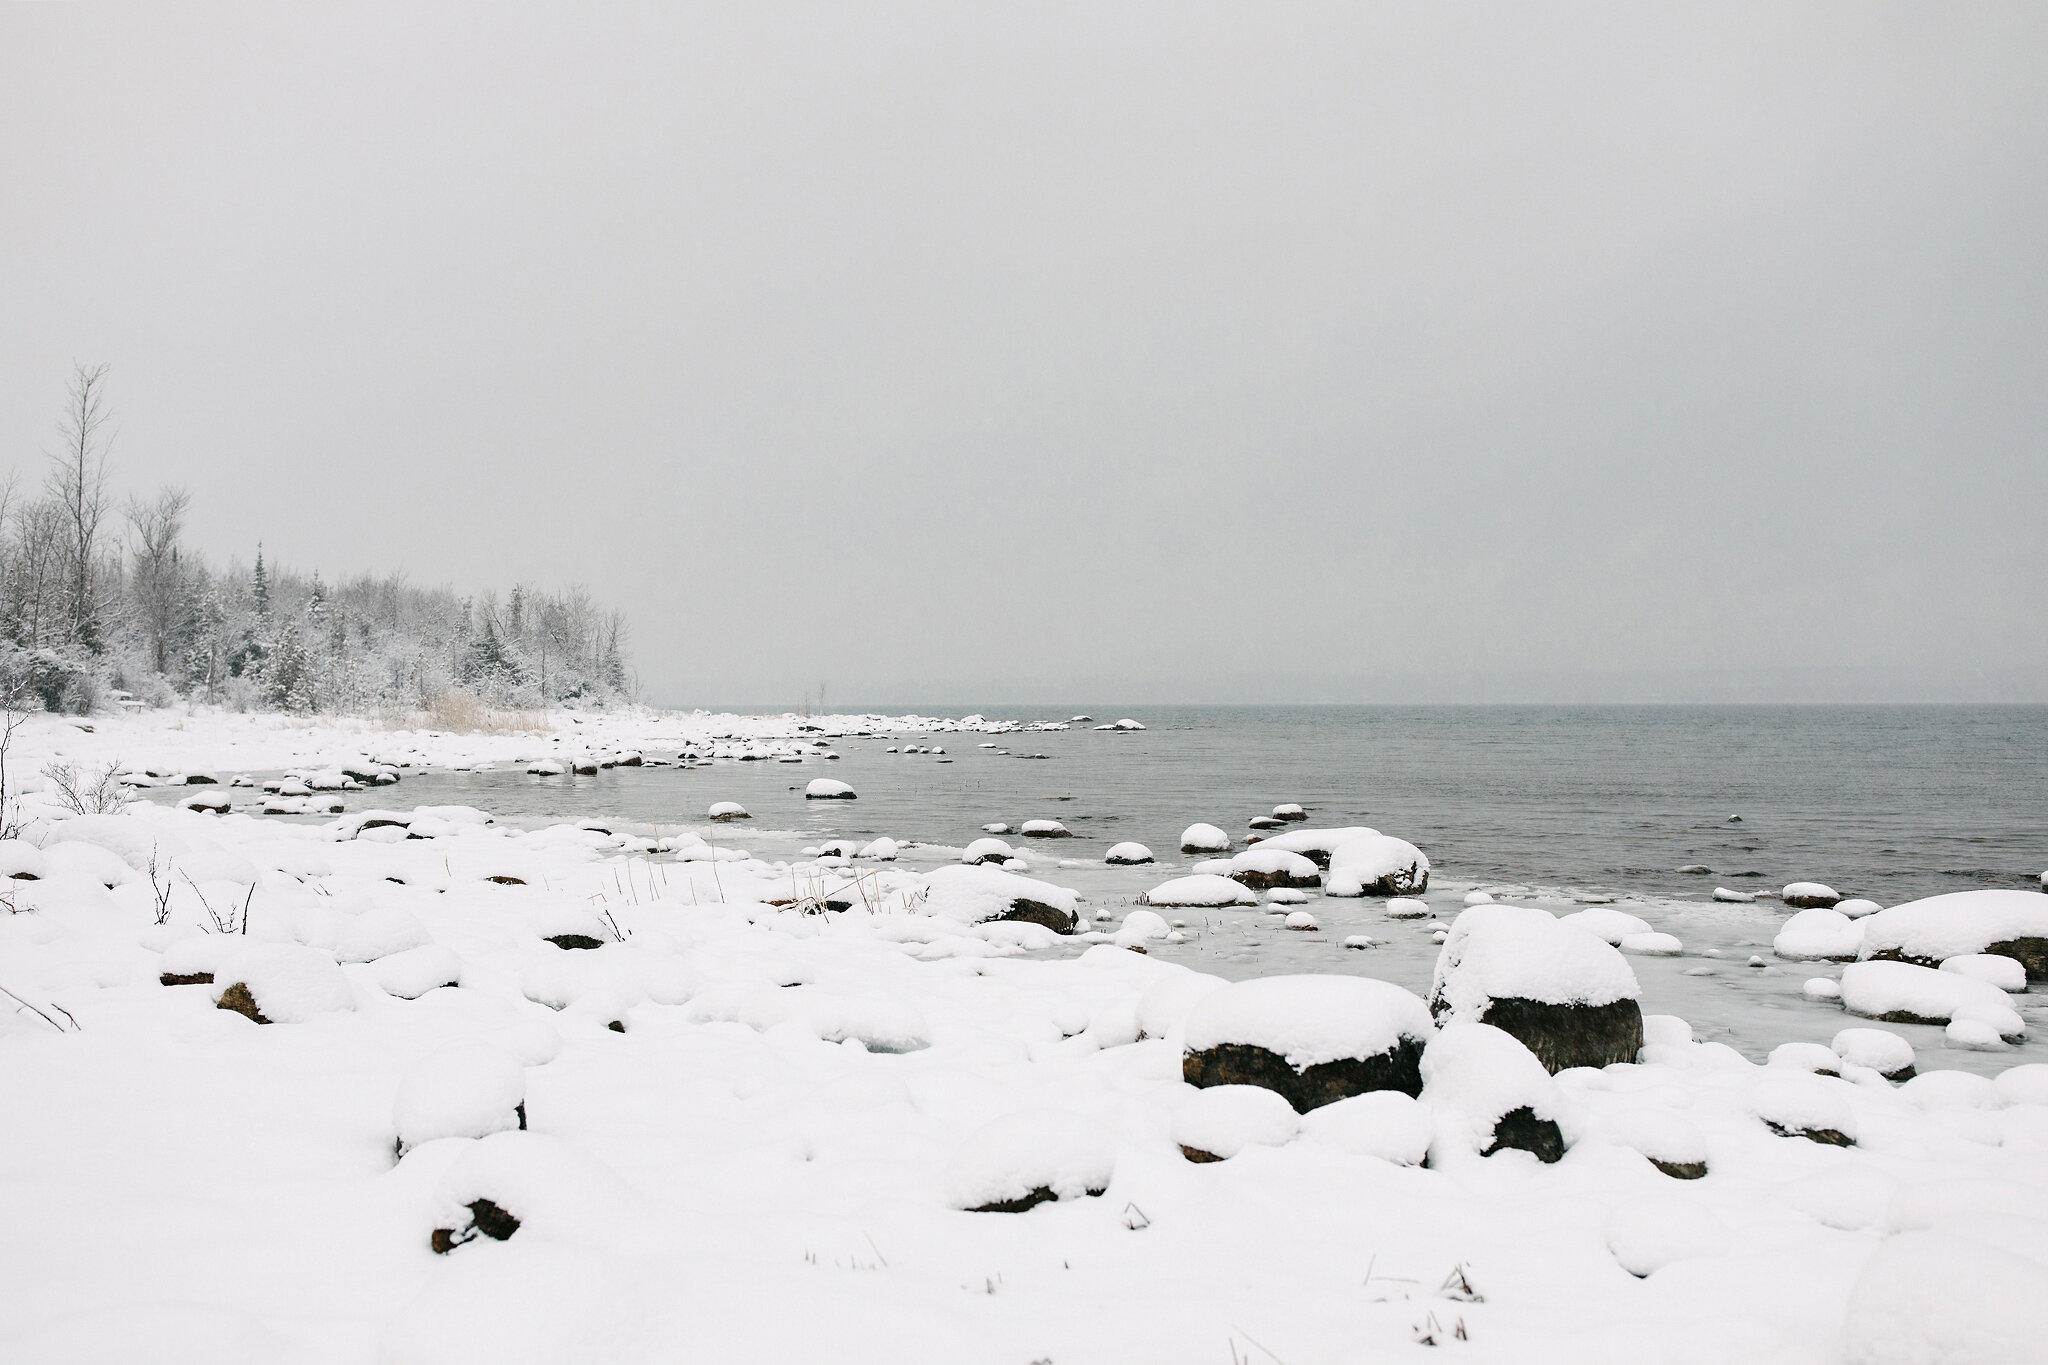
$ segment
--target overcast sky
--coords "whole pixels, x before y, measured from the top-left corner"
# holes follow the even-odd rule
[[[0,459],[37,474],[73,361],[110,361],[122,484],[190,488],[193,542],[217,560],[254,551],[332,576],[383,569],[461,588],[578,581],[630,615],[645,692],[657,702],[790,704],[826,683],[831,701],[2048,698],[2048,4],[1159,4],[1155,5],[277,6],[11,4],[0,10]]]

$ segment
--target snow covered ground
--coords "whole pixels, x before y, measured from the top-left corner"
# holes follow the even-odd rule
[[[686,829],[511,828],[478,810],[417,806],[378,769],[663,757],[788,758],[831,733],[972,734],[990,727],[917,718],[738,718],[635,712],[569,718],[529,735],[428,735],[244,716],[36,718],[15,735],[9,773],[29,789],[48,762],[214,778],[105,815],[72,816],[35,789],[15,803],[24,838],[0,846],[12,909],[1,917],[0,1086],[0,1361],[382,1361],[1369,1362],[1382,1360],[1915,1362],[2048,1360],[2035,1309],[2048,1290],[2048,1084],[2031,991],[2009,996],[1978,961],[1885,990],[1982,1024],[2009,1006],[2025,1035],[1861,1019],[1803,989],[1845,965],[1775,956],[1776,907],[1639,903],[1590,910],[1534,888],[1429,886],[1426,918],[1380,899],[1313,899],[1317,930],[1290,929],[1263,904],[1140,909],[1134,893],[1189,875],[1190,863],[1084,868],[1033,846],[1023,878],[903,838],[826,851],[815,835],[703,820]],[[1413,1034],[1433,967],[1468,894],[1548,908],[1618,951],[1640,986],[1642,1060],[1550,1076],[1506,1033],[1465,1019],[1434,1034],[1422,1054],[1420,1100],[1378,1090],[1290,1119],[1270,1093],[1182,1081],[1183,1025],[1207,998],[1198,1039],[1313,1036],[1318,1063]],[[338,816],[279,818],[178,809],[169,798],[290,771],[307,780],[352,769],[371,775]],[[1280,982],[1224,997],[1226,975],[1377,975],[1412,994],[1383,1007]],[[1557,1126],[1563,1159],[1478,1148],[1514,1108]],[[1986,924],[2019,934],[2030,907],[2002,902]],[[1076,913],[1083,936],[1046,927]]]

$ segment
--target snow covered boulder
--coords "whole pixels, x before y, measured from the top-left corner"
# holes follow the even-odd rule
[[[1682,1260],[1723,1255],[1733,1247],[1733,1233],[1719,1217],[1699,1202],[1674,1195],[1657,1195],[1624,1204],[1610,1215],[1606,1225],[1606,1241],[1620,1268],[1639,1278],[1645,1278],[1664,1266]]]
[[[708,808],[707,819],[716,822],[726,822],[750,819],[750,814],[740,803],[729,801],[715,802]]]
[[[1515,1037],[1498,1028],[1481,1023],[1450,1022],[1437,1032],[1421,1058],[1422,1101],[1434,1120],[1431,1160],[1472,1153],[1484,1157],[1509,1148],[1529,1151],[1545,1164],[1562,1159],[1566,1145],[1558,1120],[1564,1113],[1564,1097],[1538,1058]]]
[[[1173,930],[1166,920],[1154,911],[1140,909],[1128,912],[1111,941],[1120,947],[1139,948],[1149,939],[1165,939]]]
[[[1104,858],[1105,864],[1118,866],[1150,864],[1155,860],[1150,848],[1142,844],[1128,841],[1118,843],[1109,848]]]
[[[1842,1003],[1849,1012],[1885,1022],[1943,1024],[1958,1019],[1972,1019],[1995,1028],[2002,1038],[2014,1038],[2024,1035],[2024,1022],[2005,994],[1996,987],[1968,977],[1902,961],[1862,961],[1845,968],[1841,981]]]
[[[1800,911],[1789,918],[1780,929],[1773,942],[1773,952],[1780,958],[1797,961],[1854,961],[1863,941],[1863,931],[1854,921],[1833,908],[1811,907]]]
[[[428,944],[375,959],[373,974],[378,987],[390,995],[402,999],[416,999],[435,989],[460,985],[462,975],[461,961],[454,952],[438,944]]]
[[[976,865],[992,862],[1001,862],[1015,856],[1015,850],[1003,839],[991,837],[972,840],[963,851],[960,860],[963,864]]]
[[[1602,1124],[1600,1136],[1638,1152],[1662,1173],[1675,1179],[1702,1179],[1708,1172],[1706,1139],[1698,1127],[1681,1115],[1662,1106],[1642,1105],[1611,1114]]]
[[[201,792],[185,796],[179,799],[177,803],[178,808],[206,814],[226,814],[231,810],[232,802],[224,792]]]
[[[1598,1067],[1635,1061],[1644,1041],[1637,982],[1625,958],[1615,948],[1588,933],[1565,925],[1541,909],[1485,903],[1468,907],[1453,924],[1437,960],[1430,996],[1430,1011],[1442,1021],[1491,1024],[1521,1040],[1551,1074],[1573,1067]]]
[[[1043,1202],[1099,1195],[1107,1189],[1115,1170],[1115,1148],[1112,1136],[1096,1122],[1081,1115],[1055,1110],[1033,1110],[1009,1114],[990,1122],[968,1137],[951,1162],[944,1180],[950,1206],[971,1212],[1021,1213]]]
[[[1380,1090],[1352,1096],[1315,1109],[1301,1120],[1305,1138],[1357,1155],[1376,1157],[1397,1165],[1417,1166],[1427,1159],[1432,1133],[1430,1114],[1413,1096],[1399,1090]]]
[[[432,937],[416,916],[397,906],[382,906],[366,910],[350,918],[343,927],[335,945],[336,956],[344,963],[365,963],[430,944]]]
[[[1972,954],[1996,954],[2021,961],[2030,982],[2048,980],[2048,898],[2033,892],[2006,890],[1978,890],[1944,894],[1902,904],[1862,918],[1863,941],[1860,956],[1866,959],[1893,959],[1933,966],[1951,957]]]
[[[1188,1014],[1184,1028],[1183,1078],[1193,1086],[1253,1085],[1276,1091],[1302,1114],[1353,1095],[1389,1089],[1415,1095],[1423,1084],[1417,1064],[1432,1030],[1427,1010],[1420,1000],[1400,987],[1370,978],[1330,975],[1295,975],[1238,981],[1204,995]]]
[[[946,866],[935,869],[926,877],[924,912],[970,925],[993,920],[1022,921],[1037,924],[1061,934],[1073,933],[1078,923],[1078,899],[1073,891],[1044,882],[989,867]]]
[[[1418,898],[1406,897],[1396,897],[1388,900],[1384,908],[1388,918],[1405,919],[1428,918],[1434,913],[1427,902]]]
[[[1306,810],[1297,803],[1283,803],[1274,807],[1271,812],[1271,817],[1282,822],[1305,822],[1308,817]]]
[[[29,881],[40,880],[45,874],[45,861],[41,850],[24,839],[0,839],[0,878]]]
[[[1915,1077],[1915,1055],[1911,1044],[1898,1035],[1886,1030],[1858,1027],[1840,1030],[1832,1039],[1831,1050],[1843,1063],[1875,1070],[1889,1080],[1901,1082]]]
[[[1618,948],[1626,937],[1654,932],[1648,923],[1636,916],[1605,906],[1594,906],[1560,918],[1560,923],[1589,933]]]
[[[1831,908],[1844,898],[1832,888],[1818,882],[1795,882],[1785,886],[1781,893],[1784,904],[1794,909],[1813,908]]]
[[[1844,1089],[1849,1083],[1815,1075],[1770,1077],[1756,1082],[1749,1094],[1749,1108],[1765,1125],[1780,1136],[1804,1138],[1823,1145],[1854,1146],[1858,1135],[1854,1114],[1844,1096]]]
[[[1279,849],[1269,849],[1262,846],[1241,852],[1229,860],[1230,870],[1224,875],[1251,889],[1264,890],[1276,887],[1311,888],[1321,886],[1321,873],[1315,864],[1305,856]]]
[[[1428,888],[1429,863],[1425,855],[1413,845],[1388,835],[1370,834],[1348,840],[1334,849],[1330,855],[1329,876],[1325,889],[1326,895],[1346,897],[1371,896],[1402,897],[1417,896]]]
[[[1140,898],[1143,904],[1158,907],[1213,908],[1243,904],[1257,904],[1257,895],[1231,878],[1212,873],[1204,873],[1170,880],[1144,893]]]
[[[2025,965],[2013,958],[1995,954],[1965,954],[1943,960],[1939,970],[1952,972],[1993,985],[2009,994],[2025,993],[2028,987]]]
[[[901,846],[897,840],[884,835],[860,847],[854,856],[860,859],[878,861],[893,861],[898,858]]]
[[[482,1138],[497,1132],[526,1128],[525,1070],[519,1058],[500,1046],[470,1038],[445,1045],[413,1065],[402,1080],[394,1102],[393,1118],[398,1155],[423,1143],[442,1138]]]
[[[447,1169],[435,1193],[435,1225],[428,1241],[433,1251],[444,1255],[477,1238],[505,1241],[530,1224],[545,1239],[594,1242],[603,1237],[632,1236],[641,1230],[645,1200],[609,1169],[560,1139],[516,1129],[493,1132],[470,1145]]]
[[[1071,832],[1060,821],[1048,819],[1031,819],[1023,822],[1019,828],[1019,832],[1022,836],[1032,838],[1065,838],[1072,837]]]
[[[1198,823],[1185,828],[1181,837],[1181,852],[1186,853],[1227,852],[1231,846],[1231,838],[1223,831],[1212,824]]]
[[[850,784],[835,779],[819,778],[811,781],[806,788],[804,797],[808,800],[833,799],[831,800],[851,800],[857,798],[857,794]]]
[[[1303,1123],[1287,1099],[1269,1089],[1255,1085],[1227,1084],[1198,1090],[1174,1113],[1172,1135],[1183,1154],[1190,1162],[1205,1163],[1230,1159],[1248,1146],[1281,1146],[1297,1137]]]
[[[241,948],[215,969],[215,982],[224,983],[215,997],[218,1008],[239,1012],[258,1024],[303,1022],[323,1013],[354,1009],[354,999],[346,978],[330,956],[317,950],[293,944],[254,943]]]

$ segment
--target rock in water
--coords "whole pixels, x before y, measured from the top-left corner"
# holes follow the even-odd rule
[[[1541,909],[1495,904],[1468,906],[1454,923],[1437,961],[1429,1007],[1441,1022],[1472,1022],[1501,1028],[1522,1042],[1551,1074],[1574,1067],[1597,1067],[1635,1061],[1644,1041],[1637,980],[1623,955],[1594,936],[1563,924]]]
[[[1827,885],[1814,882],[1794,882],[1783,887],[1782,896],[1784,904],[1794,909],[1813,908],[1831,908],[1844,898]]]

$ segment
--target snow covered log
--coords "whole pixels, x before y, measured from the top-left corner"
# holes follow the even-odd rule
[[[1950,893],[1908,902],[1859,919],[1862,934],[1861,959],[1898,960],[1932,967],[1951,957],[1986,953],[2015,959],[2024,966],[2029,982],[2048,980],[2048,898],[2033,892],[1995,889]]]
[[[1353,976],[1297,975],[1243,980],[1209,992],[1189,1013],[1184,1028],[1183,1078],[1193,1086],[1253,1085],[1276,1091],[1301,1114],[1351,1096],[1379,1090],[1397,1090],[1413,1096],[1422,1088],[1419,1064],[1424,1044],[1433,1032],[1427,1009],[1416,996],[1387,982]]]
[[[1484,903],[1468,907],[1455,921],[1437,961],[1430,996],[1429,1010],[1443,1022],[1486,1023],[1504,1030],[1525,1044],[1551,1074],[1574,1067],[1634,1062],[1644,1042],[1637,981],[1624,956],[1597,936],[1562,923],[1541,909]]]

